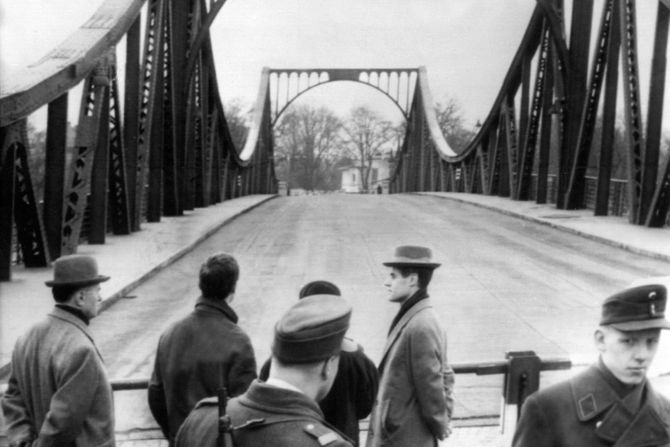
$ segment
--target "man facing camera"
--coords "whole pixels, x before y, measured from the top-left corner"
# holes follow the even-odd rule
[[[646,376],[657,351],[661,329],[670,329],[670,323],[665,318],[667,291],[665,285],[651,284],[628,288],[606,299],[603,304],[600,324],[594,334],[595,345],[600,354],[598,362],[585,371],[570,379],[534,393],[524,403],[513,441],[513,447],[547,446],[564,447],[633,446],[670,446],[670,401],[653,390]]]
[[[275,326],[270,375],[266,382],[255,380],[243,395],[231,400],[227,408],[232,426],[232,437],[235,447],[290,447],[309,447],[314,446],[349,447],[353,445],[326,423],[318,403],[329,391],[337,373],[342,342],[349,325],[352,307],[340,297],[332,295],[315,295],[300,300],[289,309]],[[176,438],[176,447],[216,447],[219,422],[217,398],[209,398],[201,401],[186,419]]]

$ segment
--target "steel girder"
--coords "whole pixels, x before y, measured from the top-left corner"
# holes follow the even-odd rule
[[[75,251],[82,237],[92,243],[104,243],[109,222],[115,235],[137,230],[144,219],[156,221],[163,215],[181,214],[186,206],[204,205],[248,193],[271,193],[277,190],[273,164],[269,101],[262,115],[262,130],[250,132],[261,136],[258,145],[241,151],[233,143],[225,120],[217,83],[208,29],[225,1],[187,0],[152,0],[147,2],[146,31],[143,49],[140,44],[140,10],[144,0],[105,0],[94,16],[65,42],[19,76],[17,85],[3,85],[0,94],[0,134],[3,138],[0,165],[0,208],[5,216],[0,222],[0,280],[9,279],[12,261],[12,229],[15,223],[25,265],[46,265],[50,259]],[[36,205],[27,160],[29,149],[24,128],[27,115],[45,104],[49,105],[45,204],[42,211]],[[82,80],[84,89],[69,182],[64,189],[67,124],[67,92]],[[127,43],[124,97],[119,97],[114,56],[115,46],[125,34]],[[41,219],[44,214],[49,233],[45,236]],[[196,181],[200,184],[198,197],[192,184]],[[194,180],[196,156],[200,171]],[[190,122],[198,125],[197,132],[187,126]]]
[[[646,128],[642,123],[635,9],[635,0],[608,0],[604,1],[593,57],[589,61],[589,49],[594,2],[587,0],[573,3],[570,38],[566,38],[563,0],[539,0],[536,8],[490,112],[473,141],[457,155],[442,150],[443,144],[431,130],[432,104],[430,97],[423,94],[424,84],[420,74],[409,114],[410,126],[397,161],[396,179],[391,179],[395,192],[434,188],[433,157],[417,151],[416,144],[423,150],[435,151],[448,168],[442,169],[443,185],[453,191],[461,187],[476,192],[480,183],[482,192],[522,200],[535,199],[539,204],[554,200],[558,208],[582,208],[586,206],[586,176],[592,151],[598,150],[598,176],[594,202],[596,216],[622,208],[610,194],[617,95],[622,93],[628,149],[628,198],[629,218],[632,223],[658,227],[666,224],[670,207],[670,164],[658,169],[666,69],[666,60],[670,7],[667,1],[659,1],[656,25]],[[592,149],[600,97],[603,95],[601,147]],[[619,56],[622,60],[623,93],[617,90]],[[419,137],[412,133],[422,128],[422,123],[431,131]],[[532,72],[531,59],[538,60]]]

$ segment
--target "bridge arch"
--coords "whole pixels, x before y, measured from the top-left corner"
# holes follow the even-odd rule
[[[418,75],[418,68],[372,69],[315,69],[268,69],[269,76],[272,114],[271,122],[273,127],[285,110],[298,98],[310,90],[328,83],[343,81],[355,82],[369,86],[382,93],[394,103],[407,121]]]

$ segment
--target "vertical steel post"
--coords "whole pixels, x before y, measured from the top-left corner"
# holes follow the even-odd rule
[[[0,281],[11,281],[12,243],[13,239],[14,213],[15,166],[15,152],[16,144],[11,139],[10,127],[0,128]]]
[[[541,204],[547,203],[547,192],[549,169],[549,164],[553,116],[552,109],[554,97],[554,61],[555,59],[553,55],[554,49],[552,48],[547,55],[545,74],[542,97],[542,120],[538,156],[538,165],[536,195],[536,203]]]
[[[44,203],[43,214],[49,252],[51,259],[55,259],[60,256],[63,219],[63,211],[66,155],[67,141],[67,128],[68,94],[67,92],[49,104],[48,108],[45,164]]]
[[[594,214],[598,216],[608,216],[614,139],[616,128],[616,111],[617,91],[619,72],[619,55],[621,43],[620,25],[621,15],[619,0],[615,0],[614,4],[611,31],[608,43],[608,63],[605,84],[602,125],[602,131],[596,194],[596,200]]]
[[[140,24],[141,16],[139,14],[126,35],[126,55],[125,78],[124,109],[124,124],[123,128],[124,134],[126,177],[128,189],[128,200],[131,225],[131,231],[139,231],[139,221],[136,217],[140,214],[136,209],[137,204],[136,190],[143,187],[137,180],[138,166],[138,136],[139,114],[140,62]]]
[[[659,1],[657,16],[651,74],[649,105],[647,117],[647,149],[644,162],[643,181],[643,203],[645,222],[646,226],[657,227],[664,226],[670,203],[670,158],[666,162],[666,166],[656,188],[656,181],[663,112],[663,103],[666,74],[666,57],[668,38],[668,29],[670,18],[670,6]],[[650,201],[646,195],[654,190],[653,197]]]
[[[101,93],[103,96],[101,104],[101,112],[98,119],[98,123],[97,140],[93,160],[89,206],[90,210],[90,224],[88,236],[88,240],[89,244],[104,244],[106,236],[108,200],[107,188],[108,184],[109,138],[109,86],[107,85],[102,89]],[[109,84],[109,77],[107,81]]]
[[[628,150],[628,194],[629,222],[636,224],[642,223],[640,219],[641,204],[643,192],[642,175],[644,160],[643,146],[644,148],[640,95],[637,49],[636,17],[634,0],[621,0],[621,18],[622,60],[626,130]]]
[[[565,197],[567,193],[569,182],[581,121],[587,77],[590,38],[593,9],[593,0],[581,0],[573,3],[569,47],[569,62],[565,88],[566,96],[566,121],[565,136],[559,156],[558,189],[557,206],[562,209],[565,205]]]

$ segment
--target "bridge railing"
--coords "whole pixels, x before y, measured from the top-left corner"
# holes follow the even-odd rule
[[[189,210],[247,194],[276,193],[271,134],[264,132],[255,147],[236,148],[227,125],[219,91],[208,29],[226,1],[187,0],[173,3],[160,0],[105,0],[88,21],[36,63],[30,65],[0,85],[0,280],[10,280],[12,261],[20,258],[27,267],[43,267],[59,256],[76,252],[85,226],[87,243],[102,244],[109,232],[121,235],[140,230],[141,222],[159,222],[162,216],[178,216]],[[45,155],[41,161],[29,160],[37,154],[28,139],[27,120],[35,110],[47,107]],[[81,100],[74,142],[68,142],[68,98],[81,88]],[[117,77],[117,53],[125,58],[123,83]],[[13,237],[20,243],[20,257],[13,253]],[[36,197],[36,184],[44,191],[44,197]],[[126,48],[117,48],[123,38]]]
[[[479,376],[498,375],[503,375],[503,385],[501,391],[501,399],[502,405],[500,419],[501,437],[505,439],[512,435],[521,406],[526,398],[540,387],[541,372],[571,369],[571,360],[559,358],[548,358],[542,359],[531,351],[505,353],[505,360],[490,362],[459,363],[451,365],[456,375],[475,375]],[[116,379],[111,381],[113,392],[130,391],[141,391],[147,389],[149,380],[145,378],[133,378],[131,379]],[[150,439],[145,436],[142,440],[162,439],[161,435],[154,431],[156,437]],[[3,446],[2,433],[5,431],[0,428],[0,446]],[[367,421],[362,421],[361,426],[364,431],[367,426]],[[0,385],[0,396],[4,391],[6,385]],[[458,413],[454,417],[459,418]],[[142,430],[147,431],[145,426]],[[158,427],[148,427],[154,429]]]
[[[670,206],[670,156],[661,167],[660,153],[670,5],[667,1],[658,1],[652,60],[638,60],[635,0],[608,0],[604,2],[597,34],[591,32],[594,3],[573,1],[570,35],[566,37],[563,1],[541,0],[537,5],[488,115],[472,142],[455,153],[436,129],[436,118],[425,75],[418,77],[418,85],[410,113],[405,141],[398,155],[391,191],[461,191],[509,197],[515,200],[534,200],[538,203],[547,203],[550,176],[556,179],[555,205],[560,209],[578,209],[587,207],[588,180],[586,175],[590,160],[596,158],[597,174],[594,209],[595,215],[605,215],[618,207],[611,204],[613,146],[618,96],[622,97],[626,140],[627,176],[626,180],[627,214],[631,223],[659,227],[667,223]],[[646,117],[641,114],[639,67],[641,63],[647,63],[651,76]],[[599,146],[593,144],[597,127],[601,138]],[[598,110],[603,96],[602,117]]]

